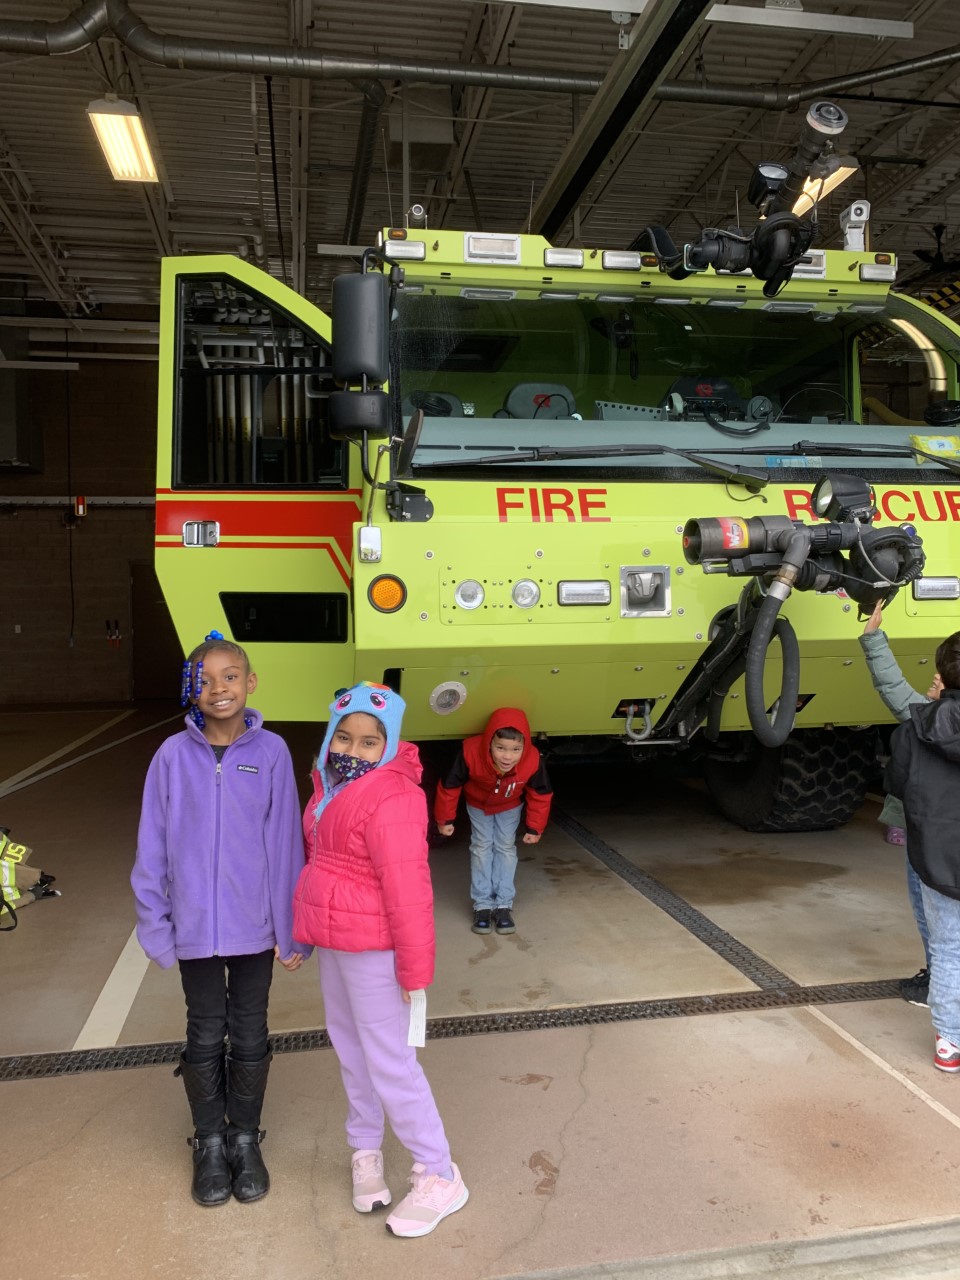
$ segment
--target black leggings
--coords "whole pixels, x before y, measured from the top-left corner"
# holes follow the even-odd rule
[[[178,961],[187,1009],[187,1033],[186,1062],[199,1064],[214,1060],[222,1054],[225,1035],[229,1037],[231,1054],[237,1061],[258,1062],[268,1054],[267,1007],[273,971],[274,953],[271,949],[257,954]]]

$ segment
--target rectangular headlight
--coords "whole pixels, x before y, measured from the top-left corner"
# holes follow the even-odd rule
[[[559,581],[558,586],[558,604],[563,605],[609,605],[611,601],[611,586],[608,580],[581,580],[579,581]]]
[[[549,248],[544,251],[544,265],[551,267],[562,267],[583,268],[583,249],[569,248]]]
[[[864,282],[894,282],[896,278],[896,264],[862,263],[859,269],[859,279]]]
[[[625,251],[603,251],[602,256],[602,265],[604,269],[635,270],[639,271],[641,267],[641,256],[639,252]]]
[[[426,247],[425,242],[413,240],[399,241],[389,240],[384,247],[384,252],[388,257],[396,259],[425,260]]]
[[[487,234],[464,233],[464,261],[469,262],[495,262],[520,264],[521,259],[521,247],[519,235],[492,233]]]
[[[912,585],[914,598],[918,600],[929,600],[960,599],[960,580],[956,577],[922,577],[914,581]]]

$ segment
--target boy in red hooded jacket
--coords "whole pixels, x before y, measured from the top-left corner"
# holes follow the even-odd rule
[[[452,836],[460,791],[464,790],[471,827],[471,894],[474,909],[472,931],[481,935],[514,933],[516,928],[512,913],[517,859],[516,835],[526,802],[524,844],[537,844],[546,826],[552,801],[552,788],[539,751],[533,746],[526,714],[517,708],[500,708],[492,714],[483,733],[464,740],[455,761],[436,791],[434,814],[440,835]]]

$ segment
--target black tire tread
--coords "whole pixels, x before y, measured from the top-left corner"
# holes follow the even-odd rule
[[[704,775],[711,795],[723,815],[750,832],[799,832],[832,829],[847,823],[861,807],[871,778],[876,772],[878,743],[875,731],[843,728],[804,730],[793,733],[781,748],[764,748],[758,744],[751,760],[740,762],[707,759]]]

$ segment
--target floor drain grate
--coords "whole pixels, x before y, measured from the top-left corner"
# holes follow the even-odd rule
[[[899,996],[897,979],[880,981],[786,988],[644,1001],[634,1001],[550,1009],[468,1015],[428,1020],[427,1039],[447,1039],[478,1035],[567,1028],[633,1021],[685,1017],[885,999]],[[177,1063],[184,1042],[172,1041],[142,1045],[4,1057],[0,1059],[0,1082],[57,1077]],[[331,1044],[324,1028],[271,1035],[273,1051],[279,1054],[325,1049]]]

